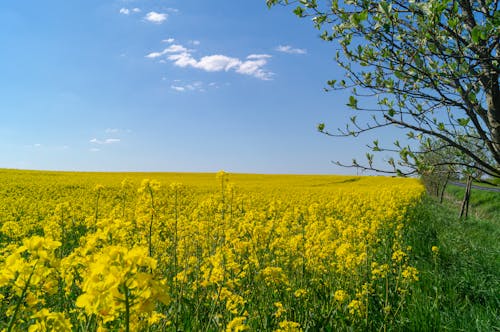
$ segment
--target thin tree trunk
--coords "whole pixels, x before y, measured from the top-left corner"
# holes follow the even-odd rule
[[[470,203],[471,189],[472,183],[472,177],[469,177],[468,185],[467,190],[467,202],[465,210],[465,218],[469,217],[468,216],[468,214]]]
[[[461,206],[460,217],[461,218],[465,216],[466,219],[468,216],[469,205],[471,189],[472,181],[472,177],[470,176],[468,176],[467,181],[466,188],[463,201]]]
[[[447,173],[446,178],[443,185],[441,189],[440,196],[439,194],[440,203],[443,203],[443,199],[445,190],[447,186],[450,176],[450,173]]]

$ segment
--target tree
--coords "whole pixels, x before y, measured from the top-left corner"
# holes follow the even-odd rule
[[[426,153],[450,149],[456,154],[456,158],[436,162],[433,166],[448,166],[480,171],[494,178],[500,178],[500,97],[499,84],[500,62],[500,19],[499,0],[409,0],[323,0],[267,0],[268,6],[295,4],[294,13],[301,18],[310,17],[325,41],[337,41],[340,47],[336,54],[336,60],[346,71],[345,79],[329,81],[327,90],[350,89],[352,92],[347,105],[358,111],[367,111],[373,115],[367,124],[359,124],[355,115],[344,129],[328,131],[324,123],[318,125],[318,131],[330,136],[356,136],[364,132],[391,126],[401,128],[406,131],[409,143],[394,142],[394,146],[381,146],[377,140],[368,147],[374,152],[387,151],[395,153],[399,158],[387,160],[390,166],[389,170],[374,166],[372,153],[367,153],[367,164],[361,165],[355,160],[348,166],[407,175],[421,172],[426,165]],[[433,146],[429,149],[418,150],[423,145]],[[362,105],[361,100],[368,101],[367,105]]]
[[[455,154],[450,148],[434,151],[434,146],[440,145],[435,141],[431,141],[430,150],[428,145],[421,146],[420,150],[422,153],[421,157],[423,166],[420,171],[422,181],[426,188],[428,193],[439,198],[441,204],[443,201],[444,193],[450,179],[452,178],[456,178],[456,174],[460,172],[454,167],[450,165],[452,160],[448,160],[451,155],[452,159]],[[447,159],[449,165],[443,165],[442,161]]]

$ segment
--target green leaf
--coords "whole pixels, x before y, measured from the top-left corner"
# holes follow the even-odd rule
[[[471,31],[471,38],[474,43],[478,43],[479,41],[480,36],[481,32],[481,27],[479,26],[475,26]]]
[[[358,14],[359,16],[359,18],[360,22],[364,21],[368,19],[368,11],[365,10]]]
[[[358,102],[356,98],[355,97],[351,95],[349,98],[349,103],[346,105],[354,109],[358,109],[357,102]]]
[[[325,22],[327,18],[327,16],[325,15],[320,15],[315,17],[314,16],[313,21],[319,26]]]
[[[466,127],[470,121],[470,118],[460,118],[457,120],[460,126]]]
[[[416,55],[414,59],[415,61],[415,65],[419,68],[423,67],[424,64],[422,58],[420,56]]]
[[[369,153],[366,153],[366,157],[368,161],[370,167],[372,167],[373,161],[373,159],[374,155]]]
[[[304,15],[304,9],[302,7],[298,6],[299,7],[296,7],[294,11],[293,11],[295,15],[299,17],[303,17]]]

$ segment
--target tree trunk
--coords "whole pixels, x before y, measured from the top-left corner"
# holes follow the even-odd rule
[[[446,174],[446,178],[443,185],[441,189],[441,191],[439,195],[440,203],[444,202],[443,201],[444,193],[448,183],[450,177],[450,173],[449,172]]]
[[[467,182],[464,197],[461,207],[460,216],[459,215],[460,218],[464,217],[467,218],[468,216],[469,205],[471,189],[472,181],[472,177],[468,175]]]

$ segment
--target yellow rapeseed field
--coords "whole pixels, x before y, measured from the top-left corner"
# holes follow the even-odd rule
[[[163,173],[77,173],[0,170],[0,331],[220,331],[268,330],[275,331],[383,329],[396,319],[419,276],[416,268],[411,265],[411,248],[404,243],[409,214],[423,196],[423,187],[417,180],[381,177],[266,175]]]

